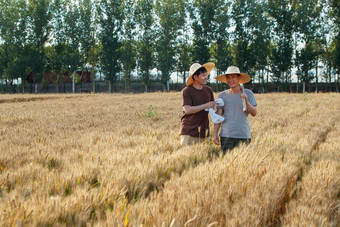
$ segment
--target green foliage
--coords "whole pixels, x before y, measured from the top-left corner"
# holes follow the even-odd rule
[[[75,82],[77,84],[79,84],[81,81],[81,75],[79,75],[79,74],[74,72]],[[73,74],[71,74],[70,77],[73,78]]]
[[[122,34],[123,12],[123,0],[110,0],[112,1],[100,0],[97,6],[98,16],[100,28],[101,31],[99,37],[103,47],[101,55],[101,60],[104,72],[106,72],[106,79],[110,81],[115,83],[117,80],[118,74],[121,68],[118,62],[120,58],[120,54],[119,50],[122,44],[118,37]]]
[[[255,1],[251,11],[250,19],[250,23],[252,42],[250,45],[250,51],[252,55],[254,63],[254,72],[259,70],[263,72],[268,64],[268,58],[270,54],[270,46],[271,36],[270,36],[272,24],[270,22],[269,18],[266,17],[265,10],[267,6],[265,2],[259,2]],[[264,80],[262,76],[262,83]]]
[[[270,36],[271,28],[269,20],[266,16],[265,10],[268,6],[262,1],[257,1],[253,0],[249,1],[243,0],[238,0],[233,3],[232,17],[235,22],[236,27],[235,27],[233,51],[233,61],[235,65],[239,67],[241,71],[247,72],[251,75],[260,70],[264,71],[266,66],[268,65],[269,47],[271,37]]]
[[[159,19],[160,26],[157,32],[157,43],[156,47],[158,55],[157,62],[158,63],[157,67],[161,72],[161,81],[165,86],[168,80],[175,67],[176,61],[175,56],[177,45],[177,37],[181,35],[180,30],[184,25],[185,21],[185,2],[182,0],[160,0],[156,1],[155,8],[156,13]]]
[[[92,64],[92,71],[96,64],[96,59],[94,55],[95,51],[94,50],[96,42],[96,27],[97,25],[95,11],[95,3],[90,0],[81,0],[79,2],[80,14],[79,25],[81,33],[80,36],[80,56],[82,65],[80,66],[82,71],[86,71],[86,63]],[[92,80],[93,85],[94,87],[94,80]],[[90,63],[90,59],[92,60]],[[90,78],[93,79],[95,78]]]
[[[49,162],[48,164],[48,168],[51,169],[55,168],[56,164],[56,159],[55,161],[54,157],[52,157]]]
[[[92,178],[90,182],[91,187],[99,187],[100,185],[99,181],[97,177],[98,176],[96,176]]]
[[[0,78],[2,78],[2,76],[5,70],[5,47],[4,45],[0,45]]]
[[[211,58],[210,47],[210,43],[212,43],[216,34],[215,31],[216,26],[214,24],[216,20],[216,9],[221,7],[224,1],[218,0],[207,1],[203,1],[195,0],[190,7],[190,16],[192,20],[191,26],[194,30],[193,45],[193,52],[192,56],[194,61],[202,64],[208,62]]]
[[[293,19],[296,31],[298,31],[301,35],[300,37],[307,43],[314,39],[315,35],[315,31],[317,30],[320,25],[318,22],[322,8],[322,4],[321,3],[320,5],[318,0],[293,0],[292,3],[292,10],[294,13]]]
[[[45,64],[43,63],[45,60],[45,53],[34,48],[30,48],[30,53],[28,61],[30,67],[31,67],[33,74],[34,72],[34,77],[33,79],[35,83],[40,83],[42,80],[43,76],[43,72],[45,68]]]
[[[307,102],[307,93],[304,93],[303,96],[303,101],[306,102]]]
[[[296,64],[301,71],[301,74],[299,75],[299,79],[302,81],[308,82],[314,79],[314,77],[309,71],[315,67],[316,61],[316,54],[312,47],[311,43],[307,43],[305,47],[299,52],[297,52],[296,60]]]
[[[71,188],[68,182],[69,181],[66,181],[65,186],[64,195],[67,196],[71,194]]]
[[[21,56],[17,58],[16,58],[9,62],[8,63],[6,73],[12,76],[10,77],[13,78],[22,78],[24,81],[26,76],[29,71],[30,73],[30,68],[28,68],[30,59],[26,58],[28,57]]]
[[[155,33],[154,29],[155,25],[154,10],[154,5],[152,0],[138,0],[136,8],[136,18],[137,24],[140,28],[140,32],[138,36],[137,46],[138,60],[138,64],[141,71],[141,75],[142,82],[147,88],[150,83],[150,71],[155,65],[155,59],[154,55],[155,49]]]
[[[228,12],[230,9],[230,2],[217,1],[216,4],[218,4],[215,10],[215,14],[213,24],[214,27],[212,37],[212,42],[210,48],[210,53],[213,60],[215,64],[217,70],[217,74],[221,74],[222,72],[226,71],[229,66],[232,65],[232,58],[230,46],[231,41],[229,41],[231,37],[228,32],[228,28],[230,27],[230,20],[231,18]]]
[[[338,71],[338,75],[340,72],[340,30],[339,32],[336,39],[336,44],[335,55],[334,53],[335,57],[335,61],[334,61]]]
[[[124,40],[122,45],[120,49],[121,56],[121,60],[124,72],[125,90],[128,91],[130,90],[130,84],[132,75],[131,75],[136,66],[136,52],[137,54],[136,46],[136,42],[134,38],[136,34],[135,25],[136,27],[136,21],[135,23],[136,17],[135,8],[133,7],[134,1],[135,0],[126,0],[124,3],[124,15],[123,28],[124,32],[123,34]]]
[[[35,47],[39,49],[43,47],[43,46],[46,42],[48,40],[51,27],[50,28],[49,22],[52,16],[50,10],[50,2],[52,1],[46,0],[29,0],[28,8],[29,12],[29,27],[32,31],[30,33],[30,37],[31,41]]]
[[[180,72],[183,79],[183,82],[185,85],[186,81],[186,73],[190,67],[191,63],[192,54],[191,56],[192,49],[191,46],[187,43],[186,42],[184,38],[180,43],[178,49],[178,57],[177,70],[179,74]]]
[[[96,210],[94,207],[90,212],[89,218],[90,220],[94,220],[95,218]]]
[[[152,118],[156,117],[158,113],[154,111],[153,107],[151,104],[143,114],[144,117],[148,118]]]
[[[0,44],[3,43],[2,47],[1,62],[0,60],[2,74],[4,74],[3,78],[8,79],[13,79],[20,78],[25,79],[25,74],[24,74],[28,67],[29,56],[28,37],[28,21],[21,18],[27,18],[28,14],[28,9],[26,1],[8,1],[0,0],[0,10],[1,14],[0,19]]]
[[[50,11],[50,0],[29,0],[28,3],[28,15],[29,41],[31,45],[29,57],[29,64],[31,69],[34,74],[34,82],[37,83],[41,82],[43,77],[43,73],[45,66],[45,59],[44,46],[49,38],[51,27],[49,23],[52,15]]]
[[[264,81],[263,72],[268,70],[274,81],[283,82],[290,82],[294,59],[303,81],[312,81],[314,66],[321,61],[327,68],[321,74],[327,74],[328,81],[334,81],[336,73],[340,71],[340,42],[339,33],[340,9],[338,0],[321,1],[313,0],[237,0],[233,1],[213,0],[208,1],[164,0],[157,1],[149,0],[100,0],[96,1],[86,0],[75,1],[57,0],[0,0],[0,77],[10,81],[19,78],[25,83],[27,75],[33,71],[35,84],[42,82],[44,71],[51,71],[59,75],[67,71],[72,72],[89,66],[100,66],[106,79],[115,82],[122,77],[125,81],[126,90],[128,91],[134,70],[145,86],[146,92],[152,78],[151,70],[157,67],[164,85],[168,81],[172,72],[176,71],[185,81],[190,65],[194,62],[204,63],[211,60],[215,63],[217,73],[223,72],[232,64],[237,65],[240,69],[253,75],[257,72],[262,72],[260,79]]]
[[[273,27],[276,35],[276,42],[274,43],[270,58],[271,62],[271,66],[276,72],[274,76],[276,75],[277,81],[287,81],[287,78],[285,76],[292,65],[293,47],[293,42],[292,38],[294,29],[293,18],[293,12],[290,8],[290,0],[268,0],[268,8],[267,12],[274,21],[276,26]]]
[[[80,20],[80,12],[78,6],[73,3],[69,2],[64,18],[65,28],[64,34],[65,36],[65,45],[61,48],[65,48],[65,54],[62,60],[65,70],[73,72],[83,65],[81,57],[80,49],[81,31],[81,27],[79,26]],[[61,42],[64,40],[60,40]]]
[[[222,74],[223,71],[224,73],[231,64],[232,66],[232,58],[231,51],[231,47],[227,40],[220,39],[218,40],[217,40],[216,44],[212,44],[212,55],[214,59],[214,62],[216,66],[217,70],[217,74]]]

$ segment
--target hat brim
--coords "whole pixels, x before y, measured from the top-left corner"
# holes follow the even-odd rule
[[[215,79],[221,82],[226,83],[227,83],[227,81],[226,76],[230,74],[238,74],[242,77],[241,78],[239,82],[241,84],[247,83],[251,81],[251,77],[248,74],[244,73],[226,73],[228,74],[223,74],[216,77]]]
[[[204,64],[203,65],[190,75],[190,76],[187,80],[186,85],[188,86],[192,84],[193,84],[193,80],[192,76],[200,69],[204,67],[207,71],[208,76],[213,68],[214,68],[215,64],[211,62],[209,62]]]

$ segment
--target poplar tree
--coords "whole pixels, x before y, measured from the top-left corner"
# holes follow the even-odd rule
[[[30,57],[30,61],[29,61],[31,69],[34,74],[34,81],[36,84],[41,82],[44,76],[44,71],[46,66],[45,51],[45,45],[49,38],[50,33],[51,29],[50,22],[52,14],[50,8],[50,0],[29,0],[28,8],[29,12],[28,23],[28,34],[31,46]]]
[[[100,27],[99,34],[100,39],[102,47],[101,60],[103,70],[106,74],[106,78],[109,82],[111,86],[112,81],[114,84],[114,90],[117,90],[117,82],[118,78],[121,68],[119,62],[121,56],[120,53],[120,49],[122,45],[122,41],[119,39],[122,34],[123,10],[123,0],[101,0],[98,4],[98,14]]]
[[[136,8],[136,0],[124,0],[124,10],[123,33],[123,44],[120,50],[121,54],[121,60],[123,68],[124,74],[123,78],[125,83],[125,90],[130,92],[130,85],[132,76],[132,72],[136,67],[136,60],[137,60],[136,56],[137,52],[136,51],[136,42],[135,38],[136,32],[136,19],[135,21],[136,16],[135,12]]]
[[[250,26],[249,26],[251,37],[250,51],[254,59],[254,65],[252,70],[253,72],[253,76],[258,75],[259,79],[259,83],[261,83],[261,89],[263,93],[265,90],[265,80],[264,76],[268,65],[268,58],[270,54],[270,35],[272,26],[265,14],[265,10],[267,7],[265,1],[261,0],[262,1],[255,1],[251,9],[252,13],[250,16]]]
[[[68,2],[66,6],[66,10],[64,19],[65,31],[64,36],[65,34],[65,39],[66,43],[65,47],[64,64],[67,71],[75,73],[75,71],[79,69],[83,64],[80,51],[81,30],[80,25],[80,14],[79,7],[76,3]]]
[[[136,13],[136,17],[138,32],[137,50],[138,56],[138,66],[141,72],[141,80],[145,87],[145,90],[147,93],[150,82],[151,72],[150,72],[155,65],[155,58],[154,54],[155,50],[155,38],[154,24],[155,26],[154,17],[154,5],[152,0],[138,0],[137,3]]]
[[[299,38],[304,43],[304,47],[301,51],[297,51],[296,56],[296,63],[302,72],[299,74],[299,78],[303,83],[303,92],[305,92],[305,86],[306,82],[312,81],[315,77],[310,71],[317,65],[316,60],[317,54],[312,45],[317,42],[316,33],[318,29],[319,23],[317,23],[321,10],[321,8],[318,0],[293,0],[293,9],[295,13],[294,22],[296,26],[296,30],[299,34]]]
[[[178,60],[176,65],[177,73],[177,82],[180,76],[183,80],[183,85],[187,84],[186,83],[187,76],[186,76],[192,63],[192,47],[190,37],[190,22],[186,16],[184,19],[184,23],[182,23],[180,29],[180,33],[177,40],[178,41],[176,54]],[[188,1],[185,1],[185,6],[186,14],[188,14]]]
[[[184,78],[183,79],[183,83],[185,86],[186,82],[186,78],[187,80],[186,74],[189,70],[190,66],[192,63],[192,54],[191,56],[192,50],[192,46],[190,45],[188,40],[189,40],[188,36],[184,31],[183,34],[182,38],[180,38],[178,48],[178,53],[177,51],[178,56],[177,69],[177,77],[180,73],[180,77]]]
[[[338,88],[339,79],[340,69],[340,2],[337,0],[330,0],[330,6],[332,7],[331,14],[333,20],[335,25],[337,34],[335,38],[334,39],[335,44],[334,57],[334,64],[338,75],[337,80],[337,90]]]
[[[155,3],[155,10],[159,20],[159,27],[157,33],[157,43],[156,47],[157,53],[157,67],[161,72],[161,82],[166,86],[175,67],[176,63],[176,58],[175,58],[177,46],[177,38],[180,34],[180,29],[185,22],[185,2],[182,0],[160,0]]]
[[[25,85],[26,76],[31,70],[29,66],[29,57],[28,59],[29,51],[29,45],[27,29],[28,24],[27,19],[28,13],[28,9],[26,1],[22,0],[17,1],[13,0],[0,0],[0,10],[1,14],[0,21],[0,37],[3,44],[1,60],[3,74],[1,78],[5,79],[6,87],[6,92],[12,92],[13,79],[21,78],[22,84]],[[12,81],[10,83],[11,88],[8,90],[8,81]],[[24,93],[24,86],[23,91]]]
[[[239,67],[241,71],[251,74],[251,69],[255,64],[254,59],[250,50],[251,38],[249,27],[250,27],[250,17],[252,14],[251,10],[250,10],[252,6],[253,0],[249,1],[245,0],[237,0],[233,2],[232,11],[232,17],[234,21],[235,25],[234,38],[234,64]]]
[[[215,64],[217,75],[221,74],[226,71],[229,66],[232,65],[231,42],[231,36],[228,31],[230,27],[230,20],[231,18],[228,12],[230,9],[230,3],[225,1],[218,1],[216,7],[215,12],[216,12],[213,23],[213,29],[214,27],[212,42],[211,51],[213,60]]]
[[[320,26],[317,32],[316,30],[317,36],[316,34],[317,40],[317,59],[320,59],[326,69],[324,73],[321,74],[322,78],[325,78],[326,82],[331,82],[331,73],[333,65],[332,60],[331,46],[332,40],[334,36],[334,23],[331,18],[330,8],[329,1],[327,0],[323,0],[325,1],[321,1],[322,7],[322,11],[319,18],[318,22]],[[318,65],[315,66],[317,72],[318,66]],[[318,83],[318,80],[316,80],[316,83]],[[318,77],[315,78],[318,79]]]
[[[4,62],[5,58],[4,55],[5,57],[4,45],[2,44],[0,44],[0,77],[1,79],[4,72],[4,64],[5,66]]]
[[[65,61],[66,49],[65,24],[64,26],[64,14],[66,10],[65,3],[66,5],[66,0],[54,0],[52,3],[52,27],[53,27],[51,32],[52,36],[52,49],[47,53],[48,55],[51,70],[57,75],[56,84],[56,92],[59,93],[59,85],[63,80],[62,73],[66,71]]]
[[[95,64],[94,49],[96,42],[96,30],[95,9],[94,4],[92,0],[79,0],[80,15],[80,19],[79,23],[81,35],[80,36],[80,52],[82,60],[82,71],[87,71],[86,64],[91,65],[91,77],[92,89],[91,87],[92,92],[95,92],[95,85],[94,70]]]
[[[291,8],[290,0],[268,0],[268,7],[267,12],[273,21],[274,23],[273,27],[274,35],[272,38],[272,46],[270,58],[270,64],[273,75],[272,76],[273,81],[279,83],[286,83],[291,82],[291,76],[290,71],[292,66],[293,48],[293,34],[294,30],[293,17],[293,12]]]
[[[214,22],[216,3],[220,0],[194,0],[190,7],[190,12],[191,26],[193,30],[193,54],[192,52],[193,61],[198,63],[203,64],[211,60],[210,44],[213,40]]]

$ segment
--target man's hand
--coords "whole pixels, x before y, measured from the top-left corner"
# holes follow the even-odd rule
[[[257,113],[256,106],[252,106],[248,101],[248,98],[246,94],[241,94],[240,98],[241,96],[241,98],[245,98],[246,105],[248,110],[249,114],[254,117],[254,115],[255,117]]]
[[[215,101],[211,101],[205,104],[208,106],[204,109],[214,108],[216,105]]]
[[[248,103],[248,98],[246,94],[244,92],[243,95],[242,93],[240,97],[245,99],[246,103]]]
[[[219,136],[217,135],[215,135],[213,141],[215,144],[215,145],[219,146],[220,144],[219,140]]]
[[[208,102],[204,104],[197,106],[193,106],[187,105],[183,106],[183,110],[186,115],[192,114],[196,113],[205,109],[214,108],[216,104],[215,101],[211,101],[209,102]]]

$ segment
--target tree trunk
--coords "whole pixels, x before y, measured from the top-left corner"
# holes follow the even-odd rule
[[[117,92],[117,79],[115,79],[114,82],[114,92]]]
[[[95,74],[94,70],[95,72],[94,68],[95,64],[94,59],[94,48],[92,48],[92,64],[91,75],[92,89],[92,93],[95,93]]]
[[[10,83],[10,93],[13,93],[13,78]]]
[[[264,93],[265,92],[264,89],[264,70],[262,69],[260,73],[261,75],[261,92]]]
[[[57,77],[56,89],[56,93],[59,93],[59,80],[60,76],[58,72]]]
[[[316,83],[315,92],[318,93],[318,58],[317,56],[316,67]]]
[[[331,93],[332,89],[332,85],[331,75],[330,71],[332,70],[329,70],[329,90]]]
[[[327,59],[328,63],[327,67],[328,73],[329,82],[331,83],[331,71],[330,73],[331,69],[331,58],[327,43],[326,41],[325,45],[326,44],[325,46],[327,55]],[[331,91],[331,87],[330,85],[330,90],[328,91]],[[326,87],[327,85],[327,80],[326,82]],[[327,86],[326,89],[327,91]]]
[[[94,67],[92,67],[91,72],[91,81],[92,85],[91,83],[92,87],[92,93],[95,93],[95,86],[94,71]]]
[[[73,72],[72,81],[72,93],[75,93],[75,71]]]
[[[8,83],[7,74],[6,76],[6,80],[5,78],[6,84],[6,92],[4,93],[8,93]]]
[[[186,74],[184,70],[183,75],[183,83],[185,86],[186,82]]]
[[[303,93],[305,93],[305,81],[303,81]]]

